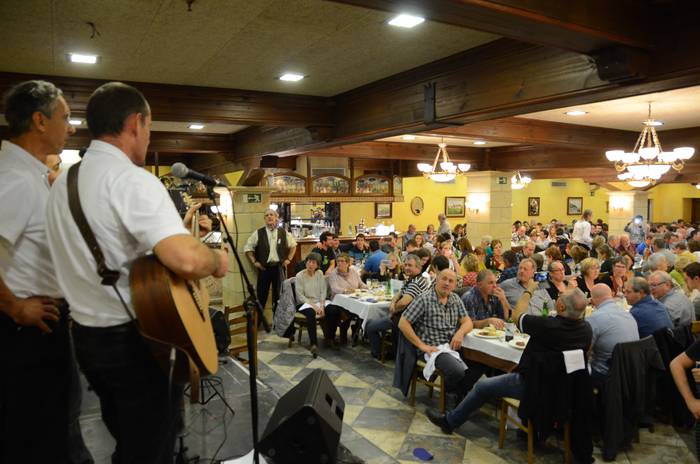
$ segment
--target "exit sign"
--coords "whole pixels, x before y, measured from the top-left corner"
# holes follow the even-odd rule
[[[498,177],[498,184],[501,185],[507,184],[507,177]]]
[[[247,203],[261,203],[262,201],[262,194],[260,193],[254,193],[252,194],[246,194],[244,197],[244,201]]]

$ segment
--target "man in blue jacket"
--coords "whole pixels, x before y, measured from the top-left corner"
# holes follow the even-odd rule
[[[635,277],[626,282],[624,289],[624,293],[628,303],[631,305],[630,313],[636,320],[638,327],[640,339],[652,334],[657,331],[664,328],[672,328],[672,323],[667,308],[660,302],[652,298],[650,295],[651,290],[649,284],[644,278],[639,277]]]

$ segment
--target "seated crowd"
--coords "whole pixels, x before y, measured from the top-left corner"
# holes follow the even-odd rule
[[[427,417],[445,433],[452,433],[488,400],[503,397],[522,399],[526,394],[541,356],[580,350],[589,369],[591,385],[599,390],[607,384],[615,347],[667,332],[674,338],[684,329],[689,334],[700,307],[700,231],[679,220],[673,224],[651,227],[638,216],[627,225],[623,234],[609,234],[607,224],[591,222],[590,209],[570,227],[555,220],[546,225],[515,221],[510,242],[511,250],[504,250],[503,241],[485,235],[475,248],[466,236],[466,224],[445,231],[445,218],[441,216],[439,230],[431,225],[423,235],[412,224],[400,242],[394,232],[380,243],[359,233],[353,243],[338,248],[336,235],[323,233],[319,245],[306,259],[306,266],[296,276],[297,309],[306,315],[314,356],[316,352],[316,316],[325,316],[324,332],[327,345],[338,347],[334,336],[339,326],[341,343],[346,343],[349,324],[355,316],[346,309],[329,303],[334,295],[368,287],[365,282],[402,282],[390,301],[387,315],[367,319],[364,332],[374,357],[379,359],[383,337],[388,337],[397,355],[402,342],[411,344],[415,356],[424,360],[429,373],[439,369],[455,407],[445,413],[428,408]],[[530,338],[516,369],[508,374],[463,357],[462,340],[471,331],[492,327],[501,331],[510,324]],[[686,374],[700,359],[700,346],[690,338],[684,341],[684,350],[669,365],[679,392],[692,416],[700,419],[700,400],[696,400]],[[693,369],[693,375],[700,381],[700,369]]]

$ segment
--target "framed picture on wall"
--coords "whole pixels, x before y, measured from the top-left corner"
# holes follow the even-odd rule
[[[528,197],[528,216],[539,216],[540,214],[540,197]]]
[[[466,197],[445,197],[445,215],[448,217],[465,217],[465,207]]]
[[[386,218],[392,218],[392,203],[388,202],[386,203],[375,203],[375,218],[379,219]]]
[[[578,215],[582,214],[583,209],[582,205],[583,201],[583,197],[567,197],[567,215]]]

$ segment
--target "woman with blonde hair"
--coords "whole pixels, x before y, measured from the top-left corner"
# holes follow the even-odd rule
[[[463,258],[461,262],[461,267],[463,275],[463,287],[470,288],[476,286],[477,276],[480,268],[483,264],[479,258],[475,253],[467,253]]]
[[[600,270],[600,262],[595,258],[585,258],[580,264],[580,270],[581,274],[577,279],[578,288],[585,293],[587,297],[590,297],[590,290],[598,281]]]
[[[389,281],[392,279],[403,279],[403,274],[402,269],[401,262],[398,256],[394,253],[390,253],[382,261],[380,265],[379,280],[382,281]]]

